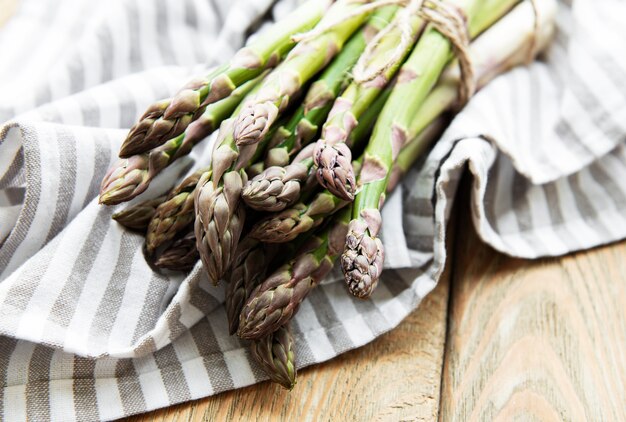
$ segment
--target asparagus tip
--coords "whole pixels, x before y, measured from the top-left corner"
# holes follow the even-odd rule
[[[370,213],[371,215],[351,221],[346,239],[345,248],[341,258],[341,266],[348,289],[353,296],[362,299],[367,299],[372,293],[376,287],[383,267],[384,259],[384,248],[382,242],[377,236],[381,221],[380,213],[376,210]]]
[[[350,149],[345,143],[341,143],[334,145],[329,145],[323,140],[319,140],[316,146],[316,150],[314,156],[314,160],[317,167],[316,175],[319,183],[331,192],[336,196],[347,201],[353,201],[356,189],[356,177],[351,163],[352,155]]]
[[[233,136],[235,141],[238,146],[248,145],[252,145],[259,142],[267,133],[270,127],[277,118],[279,110],[273,103],[269,101],[258,103],[245,106],[237,118],[233,131]]]

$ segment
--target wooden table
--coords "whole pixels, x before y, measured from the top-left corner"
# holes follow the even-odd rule
[[[425,420],[460,421],[523,420],[560,421],[565,420],[626,421],[626,241],[560,258],[526,261],[505,256],[480,242],[465,210],[452,225],[456,238],[451,248],[448,268],[438,286],[399,327],[366,346],[300,372],[298,384],[291,393],[265,383],[134,417],[128,421],[287,421],[406,421]],[[467,204],[467,197],[458,202]]]

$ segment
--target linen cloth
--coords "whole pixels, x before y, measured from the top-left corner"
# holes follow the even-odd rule
[[[153,272],[141,254],[142,236],[125,230],[109,218],[116,208],[97,205],[99,182],[114,159],[127,130],[152,101],[172,95],[189,77],[227,59],[262,22],[284,16],[298,1],[242,0],[114,0],[103,2],[84,0],[21,0],[15,15],[0,30],[0,148],[0,420],[108,420],[206,396],[266,379],[251,359],[246,344],[228,335],[222,288],[211,287],[199,263],[188,276]],[[473,176],[471,197],[473,221],[482,239],[504,253],[525,258],[558,255],[626,238],[626,57],[623,53],[625,3],[618,0],[577,0],[560,4],[556,40],[541,62],[509,72],[478,93],[451,124],[425,160],[412,171],[384,207],[383,241],[387,250],[384,274],[378,289],[370,301],[352,300],[335,272],[306,299],[294,321],[299,367],[321,362],[368,342],[399,324],[435,286],[446,262],[446,225],[462,172],[468,167]],[[163,192],[172,179],[205,159],[206,145],[187,160],[182,160],[162,175],[140,199]]]

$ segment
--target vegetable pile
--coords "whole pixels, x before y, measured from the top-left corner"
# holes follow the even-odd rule
[[[180,182],[166,196],[151,198],[113,214],[113,218],[126,227],[146,232],[146,255],[157,268],[188,272],[200,259],[212,282],[226,281],[226,309],[231,333],[252,341],[252,353],[272,380],[291,390],[296,381],[295,346],[288,324],[303,300],[339,260],[349,294],[366,300],[376,288],[383,268],[384,248],[379,236],[382,221],[380,211],[386,196],[438,137],[450,117],[459,111],[475,92],[504,71],[532,60],[549,41],[556,5],[554,0],[373,0],[310,0],[241,49],[230,62],[187,84],[171,98],[153,104],[130,131],[119,152],[121,160],[110,169],[101,184],[100,203],[113,206],[130,200],[144,192],[154,177],[214,131],[220,131],[210,161]]]

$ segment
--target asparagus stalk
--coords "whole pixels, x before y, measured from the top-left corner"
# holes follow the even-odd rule
[[[328,63],[342,48],[344,43],[368,16],[368,12],[353,14],[365,0],[338,0],[327,12],[318,25],[324,26],[329,22],[337,23],[318,36],[301,41],[288,55],[284,61],[264,80],[261,88],[256,96],[248,102],[236,120],[233,133],[237,145],[249,145],[259,142],[265,135],[281,111],[287,107],[292,96],[309,80],[319,71],[325,67]]]
[[[206,173],[201,176],[196,189],[194,198],[195,212],[195,230],[198,248],[204,266],[214,284],[218,283],[230,266],[242,231],[245,218],[245,210],[240,200],[240,195],[247,178],[244,167],[239,159],[242,158],[232,138],[232,118],[221,125],[218,142],[212,157],[212,173]],[[249,156],[254,152],[249,150],[253,147],[245,147],[244,155]]]
[[[286,136],[279,144],[268,151],[265,163],[268,168],[248,182],[243,191],[242,196],[247,205],[253,209],[274,212],[282,210],[296,201],[300,196],[300,187],[307,179],[312,165],[311,150],[289,165],[289,158],[292,153],[310,142],[317,133],[319,125],[326,119],[332,103],[347,82],[348,73],[367,45],[368,40],[388,24],[397,7],[385,7],[374,13],[362,29],[356,33],[308,91],[303,104],[295,114],[288,125],[292,130],[279,131],[279,136]]]
[[[381,61],[390,59],[390,51],[399,53],[393,61],[383,68],[381,73],[372,81],[353,81],[335,102],[330,112],[329,117],[322,130],[322,137],[318,141],[313,155],[317,172],[317,177],[320,184],[341,198],[349,201],[353,200],[356,187],[355,175],[351,167],[352,155],[350,148],[346,144],[352,131],[355,127],[363,113],[365,113],[396,73],[402,62],[409,53],[422,26],[422,22],[414,8],[416,4],[412,4],[398,12],[390,28],[381,33],[380,39],[376,38],[374,48],[368,52],[371,54],[368,64],[363,63],[363,57],[359,63],[368,68],[382,66]]]
[[[446,118],[440,117],[433,122],[410,141],[402,148],[393,164],[387,185],[386,192],[388,193],[393,191],[401,181],[403,177],[419,158],[423,156],[426,150],[441,133],[445,126]]]
[[[275,215],[271,215],[261,220],[251,229],[250,236],[260,241],[268,243],[285,243],[294,239],[302,233],[308,232],[321,224],[325,218],[349,204],[326,190],[317,194],[309,204],[300,202],[292,207],[282,211]]]
[[[298,154],[292,163],[285,166],[272,166],[264,170],[252,179],[247,182],[242,192],[242,197],[248,206],[256,210],[274,212],[280,211],[292,204],[300,198],[302,185],[306,182],[309,177],[309,173],[313,163],[312,156],[312,148],[307,147]]]
[[[179,135],[186,130],[187,126],[201,114],[204,107],[228,97],[240,86],[262,74],[267,69],[275,66],[295,44],[290,38],[295,34],[313,27],[322,17],[331,2],[330,0],[310,0],[304,4],[245,47],[238,51],[230,62],[209,73],[206,77],[193,80],[182,89],[171,99],[159,101],[151,106],[130,131],[121,148],[120,157],[124,158],[147,151]]]
[[[269,138],[257,144],[239,147],[235,143],[232,129],[234,122],[233,116],[221,124],[214,150],[212,155],[211,172],[206,172],[201,176],[195,189],[194,200],[195,221],[194,226],[197,242],[197,248],[204,266],[214,284],[218,284],[230,266],[240,238],[245,218],[245,209],[240,199],[242,189],[247,180],[245,168],[258,158],[267,144]],[[241,111],[245,103],[258,92],[258,84],[240,104],[233,114],[235,116]]]
[[[147,200],[118,212],[113,214],[112,217],[116,221],[126,227],[133,230],[143,231],[147,229],[150,221],[154,215],[158,206],[166,200],[167,196],[164,195],[156,198]]]
[[[258,339],[266,336],[275,331],[290,320],[297,311],[300,304],[311,290],[330,272],[335,261],[341,252],[347,229],[347,224],[350,218],[350,206],[336,215],[332,222],[318,234],[311,237],[302,247],[295,258],[284,264],[254,290],[241,311],[238,335],[245,339]]]
[[[302,198],[300,202],[292,207],[282,211],[274,215],[267,216],[256,223],[252,228],[250,232],[250,236],[267,243],[286,243],[307,232],[317,227],[330,216],[346,206],[349,202],[337,197],[327,190],[323,190],[315,195],[312,201],[308,202],[306,198]],[[357,170],[360,168],[360,160],[354,163]]]
[[[230,116],[241,100],[254,84],[250,82],[245,83],[225,98],[196,111],[198,115],[191,119],[192,116],[187,116],[178,121],[178,127],[172,128],[171,132],[157,133],[163,128],[156,123],[163,120],[157,120],[146,133],[135,133],[132,138],[127,138],[120,148],[120,157],[128,158],[134,155],[148,152],[170,141],[176,140],[183,143],[178,147],[188,152],[193,145],[192,139],[201,139],[217,129],[222,120]],[[192,128],[201,132],[192,138],[178,138],[182,134]],[[151,119],[143,117],[139,124],[145,124]],[[150,109],[144,117],[155,114],[154,110]],[[156,107],[167,102],[162,100],[151,107]],[[135,126],[131,131],[131,135],[135,129],[140,129]],[[201,119],[201,123],[196,122]]]
[[[193,230],[188,230],[188,232],[181,238],[177,240],[161,254],[155,263],[157,267],[174,271],[179,271],[186,272],[191,270],[200,258],[195,243],[195,236]]]
[[[536,34],[534,29],[535,21],[535,13],[530,2],[522,2],[494,24],[471,44],[470,53],[475,69],[477,81],[477,89],[481,89],[497,76],[516,66],[526,63],[531,54],[536,54],[544,49],[552,35],[554,29],[552,23],[557,8],[555,0],[545,0],[536,3],[538,20]],[[412,121],[408,129],[409,139],[419,138],[410,142],[402,148],[394,164],[388,183],[387,192],[391,191],[431,143],[436,134],[440,132],[443,122],[438,117],[448,109],[454,106],[458,98],[459,73],[455,62],[449,64],[437,85],[428,96],[417,114]]]
[[[370,106],[361,116],[358,123],[351,132],[346,143],[351,149],[354,149],[362,144],[364,140],[368,140],[372,130],[376,122],[378,117],[390,95],[394,84],[393,80],[385,89],[383,89]]]
[[[210,168],[203,168],[198,170],[186,178],[168,195],[167,200],[160,204],[156,209],[154,215],[149,223],[146,238],[146,246],[147,252],[151,254],[161,245],[173,239],[182,231],[192,224],[195,217],[194,208],[194,193],[200,177],[206,172],[210,172]]]
[[[147,189],[150,181],[150,161],[147,154],[133,156],[127,159],[119,160],[107,173],[103,179],[100,189],[99,203],[107,205],[116,205],[128,201],[142,193]]]
[[[297,372],[295,364],[295,343],[288,324],[286,324],[274,332],[262,338],[252,341],[251,348],[252,355],[272,381],[289,390],[293,389],[295,385]]]
[[[553,32],[552,20],[556,11],[556,3],[551,0],[536,3],[538,15],[537,34],[533,28],[535,21],[535,13],[530,2],[522,2],[492,26],[471,44],[470,52],[475,68],[478,89],[482,88],[497,76],[516,66],[526,63],[531,54],[535,54],[544,49]],[[394,164],[388,181],[387,192],[392,191],[404,175],[432,142],[437,133],[441,131],[444,122],[438,117],[448,109],[454,106],[458,98],[459,73],[455,62],[449,64],[437,85],[428,96],[408,129],[410,139],[418,137],[402,148]]]
[[[226,287],[226,296],[225,306],[227,314],[230,334],[235,334],[239,325],[239,315],[244,304],[255,287],[257,287],[264,279],[269,265],[277,250],[273,245],[264,244],[250,237],[246,237],[238,246],[235,256],[229,282]]]
[[[152,179],[174,161],[190,152],[194,145],[206,138],[223,120],[229,116],[241,101],[254,87],[258,83],[258,78],[244,84],[231,94],[229,98],[208,106],[202,116],[187,127],[185,132],[149,151],[119,160],[109,171],[102,181],[99,202],[106,205],[113,205],[128,201],[145,191]]]
[[[268,140],[265,156],[258,155],[253,158],[254,163],[249,165],[246,169],[249,179],[256,177],[260,174],[267,168],[273,166],[285,166],[289,164],[290,156],[298,152],[304,145],[305,147],[316,134],[312,132],[317,128],[308,127],[304,118],[304,106],[300,105],[290,117],[282,125],[278,124],[273,125],[266,136]]]
[[[259,154],[259,150],[265,147],[267,139],[259,144],[237,147],[232,136],[232,127],[234,119],[232,118],[222,123],[214,152],[212,158],[212,173],[205,173],[200,179],[196,188],[194,200],[195,210],[195,229],[198,249],[204,266],[213,282],[217,284],[229,268],[231,264],[242,232],[245,219],[245,208],[240,199],[242,189],[247,180],[245,169]]]
[[[342,269],[350,292],[358,298],[367,298],[375,288],[382,269],[384,258],[383,246],[377,236],[382,222],[379,210],[383,203],[392,164],[403,145],[414,136],[410,129],[419,126],[411,123],[422,110],[427,114],[431,108],[424,101],[441,73],[450,53],[450,44],[435,28],[428,28],[402,69],[408,75],[421,75],[412,79],[407,78],[393,90],[377,122],[371,139],[365,153],[365,158],[360,178],[362,188],[356,196],[350,226],[342,259]],[[474,36],[490,26],[506,12],[511,2],[507,0],[492,0],[480,9],[479,18],[474,19],[476,6],[474,1],[457,2],[459,6],[464,7],[469,17],[469,34]],[[431,97],[433,101],[441,102],[441,94]],[[430,116],[428,122],[432,121],[435,116]],[[439,104],[439,110],[446,109]]]

